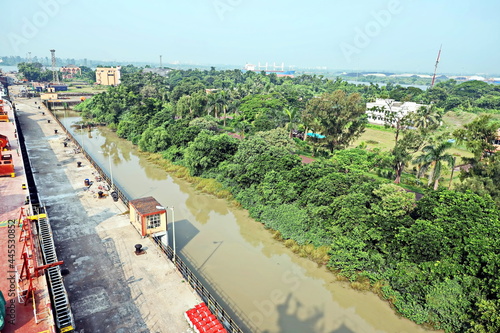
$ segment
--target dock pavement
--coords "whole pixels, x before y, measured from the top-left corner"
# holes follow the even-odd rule
[[[184,312],[202,301],[184,280],[174,266],[150,239],[141,237],[129,221],[128,208],[120,201],[115,203],[111,197],[97,198],[98,181],[89,190],[84,184],[85,179],[96,179],[97,172],[81,153],[76,153],[70,145],[64,147],[65,133],[52,116],[43,106],[39,98],[14,98],[19,122],[21,126],[41,202],[46,206],[53,233],[58,259],[64,261],[62,268],[69,272],[64,279],[76,325],[76,332],[82,333],[169,332],[192,332],[184,318]],[[142,255],[135,255],[134,244],[142,244],[147,253]],[[17,95],[21,86],[11,86],[11,96]],[[81,161],[81,167],[76,166]]]

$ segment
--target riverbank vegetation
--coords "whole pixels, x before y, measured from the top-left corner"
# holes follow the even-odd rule
[[[374,288],[402,315],[418,323],[451,332],[498,332],[500,307],[500,240],[497,235],[500,231],[500,168],[495,154],[484,154],[494,150],[492,143],[500,126],[492,117],[500,108],[500,87],[476,82],[459,83],[446,81],[427,91],[397,86],[355,86],[344,81],[304,75],[293,79],[236,70],[217,71],[213,68],[208,71],[191,70],[170,72],[168,77],[137,73],[124,75],[122,84],[83,102],[78,108],[87,120],[107,123],[120,136],[136,144],[170,172],[194,183],[201,190],[231,200],[249,211],[251,216],[273,231],[273,236],[301,255],[311,258],[350,280],[356,288]],[[429,105],[408,116],[387,113],[385,131],[393,137],[386,149],[374,148],[362,143],[352,148],[353,143],[365,131],[368,123],[364,103],[378,97],[420,102]],[[478,114],[474,120],[447,130],[443,128],[443,116],[448,110]],[[455,144],[470,152],[464,160],[449,151]],[[453,187],[454,171],[463,180]]]

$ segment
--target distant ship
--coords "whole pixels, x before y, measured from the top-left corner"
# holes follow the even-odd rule
[[[273,66],[269,66],[267,62],[265,65],[261,65],[259,61],[258,65],[252,64],[246,64],[243,71],[264,72],[267,74],[275,73],[278,77],[294,77],[295,71],[296,70],[289,70],[285,71],[284,68],[284,63],[282,63],[280,67],[279,65],[277,66],[274,62]],[[268,68],[272,67],[272,69]]]

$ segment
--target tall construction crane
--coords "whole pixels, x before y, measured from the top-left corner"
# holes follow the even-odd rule
[[[441,45],[439,50],[435,65],[434,74],[432,80],[431,86],[430,87],[432,88],[434,86],[436,75],[438,64],[440,60],[440,56],[442,47],[442,45]]]

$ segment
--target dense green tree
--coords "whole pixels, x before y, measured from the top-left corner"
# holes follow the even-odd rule
[[[44,82],[51,81],[53,76],[52,72],[44,69],[42,63],[20,63],[17,65],[19,73],[21,73],[24,78],[29,81]]]
[[[223,183],[228,183],[239,188],[247,188],[251,186],[260,184],[264,178],[267,172],[274,170],[279,171],[289,170],[301,162],[298,156],[291,154],[293,146],[287,143],[289,139],[284,131],[275,133],[282,140],[284,144],[280,145],[273,135],[269,136],[262,133],[243,140],[240,144],[237,152],[231,160],[220,164],[221,171],[220,178]]]
[[[403,251],[403,257],[415,263],[430,261],[434,261],[442,259],[442,250],[451,246],[450,242],[452,241],[446,238],[446,229],[441,225],[434,224],[432,221],[420,219],[406,229],[402,229],[397,236],[399,244],[405,244],[401,248]]]
[[[450,91],[444,87],[442,87],[439,82],[436,86],[427,90],[425,96],[425,102],[428,103],[433,103],[437,105],[439,107],[444,107],[444,104],[449,95]]]
[[[470,333],[496,333],[500,331],[500,300],[491,300],[481,299],[477,304],[477,311],[478,315],[471,323],[471,328],[467,331]]]
[[[444,190],[440,191],[428,192],[417,204],[416,215],[421,219],[432,221],[435,227],[441,227],[444,231],[440,255],[443,259],[447,257],[463,266],[461,268],[463,272],[473,276],[481,276],[486,279],[497,280],[496,276],[492,275],[492,271],[488,266],[488,249],[493,249],[497,242],[494,235],[500,231],[499,214],[491,199],[481,197],[470,192],[464,193]],[[494,260],[495,265],[499,264],[498,260]],[[495,252],[500,250],[496,248]]]
[[[80,66],[81,72],[81,73],[80,77],[86,81],[90,83],[94,83],[96,81],[95,70],[93,70],[89,67],[85,66]]]
[[[281,204],[283,205],[271,206],[266,207],[260,215],[260,220],[269,228],[280,231],[281,236],[285,239],[293,239],[300,244],[305,244],[311,241],[310,237],[308,237],[307,232],[311,230],[310,219],[307,213],[307,211],[294,205],[288,204]]]
[[[195,118],[189,122],[189,126],[195,126],[203,130],[207,130],[213,132],[214,132],[218,131],[219,127],[217,123],[217,119],[213,117],[209,116],[205,116],[203,117]]]
[[[429,321],[435,323],[436,328],[443,329],[448,332],[457,332],[463,327],[463,323],[468,321],[469,317],[467,312],[471,305],[470,295],[468,295],[466,290],[457,277],[456,279],[446,279],[442,281],[434,283],[429,287],[426,296],[426,303],[429,310]]]
[[[291,186],[286,177],[286,173],[272,170],[272,171],[267,172],[263,180],[254,190],[258,193],[259,203],[272,206],[280,205],[286,203],[292,203],[296,201],[299,194],[296,189],[296,186]]]
[[[352,171],[356,171],[362,173],[371,172],[375,167],[379,166],[380,158],[380,152],[371,152],[364,149],[355,148],[351,149],[338,150],[334,154],[329,160],[335,165],[336,170],[346,173]]]
[[[204,92],[195,92],[190,95],[184,95],[180,97],[176,104],[176,115],[181,118],[191,119],[205,115],[204,111],[206,106],[208,102],[208,98]]]
[[[248,122],[252,122],[260,117],[264,117],[270,114],[272,110],[283,110],[285,103],[284,99],[278,94],[274,93],[275,94],[265,94],[249,95],[243,98],[240,105],[238,109],[238,113],[237,120],[244,120]]]
[[[253,126],[248,121],[244,120],[239,120],[234,124],[234,128],[239,134],[241,138],[244,138],[246,133],[250,132],[251,131]]]
[[[500,206],[500,161],[496,153],[494,155],[476,162],[470,169],[462,171],[460,177],[462,182],[454,187],[459,191],[465,192],[469,190],[481,196],[491,196],[499,208]]]
[[[220,163],[229,159],[235,154],[238,148],[239,141],[231,137],[224,133],[223,134],[215,135],[211,132],[205,130],[200,132],[194,141],[189,144],[185,151],[184,156],[185,163],[193,176],[198,176],[211,169],[217,167]]]
[[[472,80],[473,81],[468,81],[455,85],[452,91],[454,95],[463,98],[467,98],[472,100],[474,99],[478,99],[492,91],[492,85],[482,81]]]
[[[198,79],[194,78],[186,78],[181,80],[173,89],[170,95],[171,100],[177,101],[183,96],[187,95],[191,95],[196,92],[204,92],[205,88],[203,84]]]
[[[372,192],[381,200],[372,205],[372,211],[384,219],[399,219],[411,213],[416,206],[414,193],[408,192],[396,185],[392,184],[382,184]]]
[[[306,109],[303,114],[303,121],[309,126],[316,120],[319,124],[319,134],[326,136],[325,140],[328,148],[332,153],[336,149],[341,149],[347,146],[363,132],[366,122],[365,106],[361,103],[361,96],[358,94],[352,94],[348,95],[340,89],[332,93],[325,93],[318,97],[311,99],[308,103]]]
[[[463,129],[456,130],[453,134],[459,143],[464,143],[467,148],[474,154],[474,159],[477,161],[481,159],[485,153],[494,150],[493,142],[497,137],[497,132],[500,127],[499,123],[493,120],[492,115],[482,115],[471,122],[465,125]]]
[[[175,122],[174,110],[172,103],[168,102],[162,104],[160,111],[157,112],[150,118],[149,122],[149,126],[152,127],[166,127]]]
[[[143,132],[140,139],[138,143],[139,148],[144,151],[153,152],[157,152],[165,150],[171,145],[170,138],[165,128],[161,127],[150,127]]]
[[[174,123],[167,128],[168,133],[171,137],[172,143],[175,146],[184,148],[188,146],[190,142],[192,142],[198,135],[202,129],[196,126],[188,126],[189,122],[186,120],[179,120]]]
[[[477,107],[485,109],[493,109],[500,110],[500,94],[498,93],[494,95],[492,94],[484,95],[477,99],[476,99],[474,103]]]

